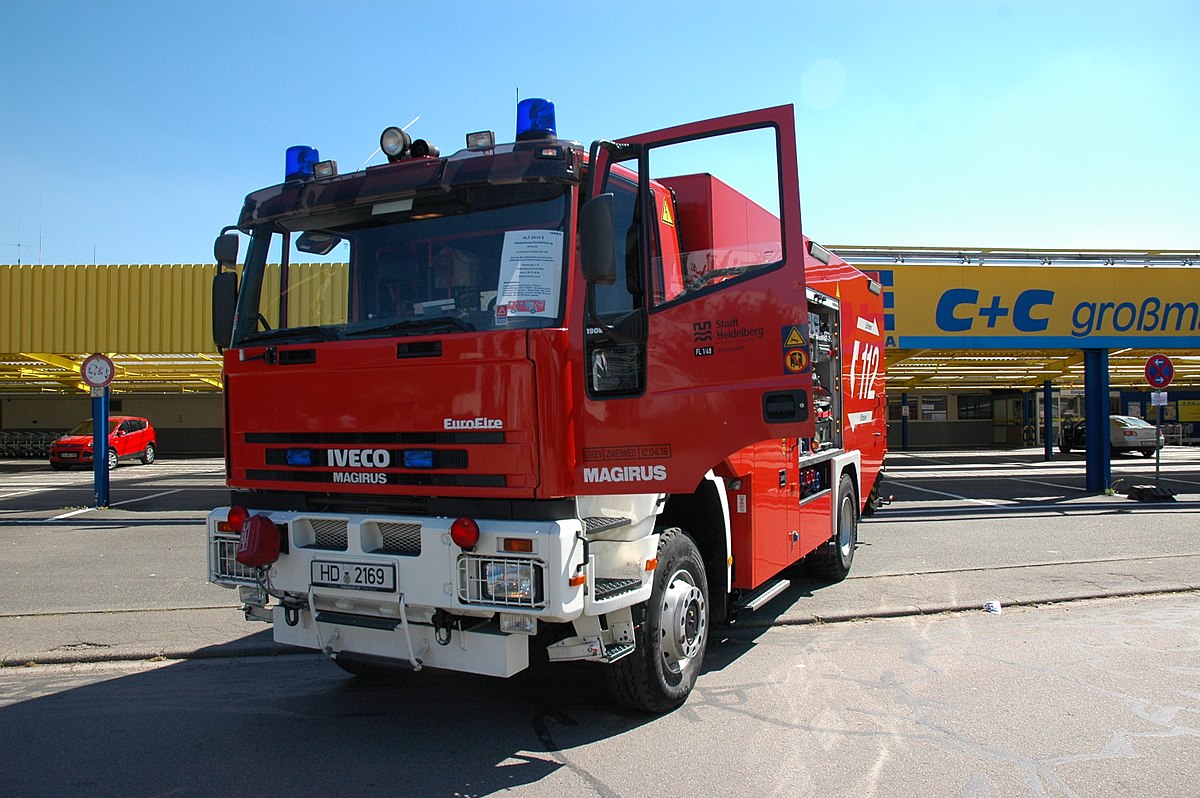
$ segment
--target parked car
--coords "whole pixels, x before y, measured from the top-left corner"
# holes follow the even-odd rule
[[[116,468],[120,460],[139,460],[144,464],[152,464],[156,457],[157,444],[155,430],[146,418],[126,416],[110,416],[109,420],[107,457],[109,470]],[[64,470],[76,465],[89,467],[93,466],[93,419],[86,419],[51,444],[49,451],[49,463],[54,470]]]
[[[1111,453],[1115,455],[1122,452],[1140,452],[1147,457],[1153,456],[1157,450],[1164,445],[1164,437],[1156,432],[1155,426],[1140,418],[1120,415],[1110,415],[1109,420]],[[1068,453],[1073,449],[1081,450],[1086,448],[1085,420],[1080,418],[1068,418],[1063,421],[1059,435],[1059,448],[1061,452]]]

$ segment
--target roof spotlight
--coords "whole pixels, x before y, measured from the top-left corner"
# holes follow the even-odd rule
[[[437,157],[440,155],[440,150],[437,146],[430,143],[424,139],[415,139],[410,146],[410,154],[412,158]]]
[[[385,129],[380,138],[380,148],[387,157],[390,163],[406,158],[413,139],[403,130],[393,126]]]

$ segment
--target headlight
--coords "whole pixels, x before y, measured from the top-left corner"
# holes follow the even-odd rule
[[[540,593],[540,570],[535,568],[533,562],[511,561],[492,561],[486,565],[485,585],[486,597],[496,602],[516,602],[524,604],[535,603]]]

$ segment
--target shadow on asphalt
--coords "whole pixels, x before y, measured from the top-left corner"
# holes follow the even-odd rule
[[[158,794],[208,795],[217,787],[221,794],[400,794],[451,798],[489,795],[543,780],[564,766],[558,753],[621,735],[653,719],[624,713],[610,703],[598,670],[585,664],[536,665],[508,680],[427,670],[377,682],[351,677],[315,654],[215,661],[190,660],[62,691],[64,676],[47,687],[53,695],[19,694],[42,680],[22,679],[12,683],[14,703],[0,709],[0,727],[10,731],[0,737],[0,780],[11,795],[87,794],[120,796]],[[61,751],[52,767],[37,767],[49,751]],[[613,794],[597,783],[597,794]]]

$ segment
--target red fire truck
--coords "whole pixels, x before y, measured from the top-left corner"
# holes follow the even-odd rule
[[[213,334],[223,351],[228,504],[208,517],[210,581],[239,589],[246,618],[271,622],[276,641],[323,652],[354,675],[430,667],[507,677],[527,667],[532,648],[554,660],[601,662],[616,700],[636,709],[661,713],[683,703],[696,682],[712,627],[779,594],[782,571],[803,560],[824,579],[841,579],[852,566],[860,514],[871,509],[886,446],[882,359],[883,304],[879,284],[801,234],[793,108],[781,106],[584,146],[557,137],[551,102],[527,99],[519,105],[516,141],[500,145],[490,131],[468,134],[466,148],[444,158],[435,145],[390,127],[380,139],[388,163],[345,174],[306,146],[288,150],[286,182],[247,195],[238,223],[217,238]],[[766,155],[758,168],[743,161],[752,148]],[[668,171],[689,159],[702,165],[681,175]],[[250,238],[241,266],[239,235]]]

